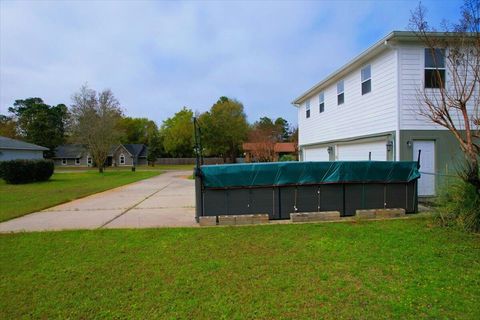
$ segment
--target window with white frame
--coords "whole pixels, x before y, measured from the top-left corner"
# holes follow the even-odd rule
[[[371,92],[371,65],[368,65],[361,69],[361,89],[362,95],[366,94],[370,92]]]
[[[62,158],[62,165],[67,165],[67,159],[66,158]]]
[[[306,118],[309,118],[310,116],[310,102],[309,98],[306,102]]]
[[[124,154],[121,154],[119,158],[119,162],[121,165],[125,164],[125,158]]]
[[[79,158],[75,158],[75,165],[80,165],[80,159]]]
[[[88,156],[87,159],[87,165],[90,166],[92,165],[93,161],[92,162],[92,157]]]
[[[436,49],[429,48],[425,48],[424,52],[425,56],[425,60],[424,81],[425,88],[445,88],[445,71],[446,73],[445,64],[445,49],[435,48]]]
[[[319,111],[320,113],[324,112],[325,106],[324,96],[324,92],[321,92],[319,95]]]
[[[337,83],[337,105],[339,105],[343,104],[345,99],[344,98],[344,80],[342,80]]]

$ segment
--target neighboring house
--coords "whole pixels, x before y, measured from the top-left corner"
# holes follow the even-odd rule
[[[43,155],[44,151],[48,151],[48,148],[18,140],[0,136],[0,161],[12,160],[21,159],[44,159]]]
[[[299,143],[299,156],[302,161],[367,160],[417,160],[418,151],[421,150],[421,169],[424,173],[419,181],[418,191],[421,196],[435,195],[438,182],[438,174],[454,173],[461,153],[457,142],[449,131],[430,122],[419,114],[418,93],[425,88],[434,92],[439,91],[436,83],[432,82],[431,51],[426,49],[412,32],[394,31],[303,94],[292,102],[298,109]],[[448,72],[443,69],[447,85],[450,81]]]
[[[255,162],[260,160],[258,159],[270,159],[270,161],[278,161],[282,155],[290,155],[297,156],[297,151],[295,143],[287,142],[278,143],[262,142],[247,142],[242,145],[245,155],[245,162]]]
[[[112,146],[111,148],[105,164],[107,166],[124,166],[143,165],[147,165],[147,146],[140,144],[121,144],[116,146]],[[85,146],[80,144],[68,144],[59,146],[55,150],[54,160],[56,166],[92,166],[94,165],[92,157]]]

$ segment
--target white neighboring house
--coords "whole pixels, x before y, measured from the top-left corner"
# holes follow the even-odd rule
[[[43,152],[49,150],[48,148],[18,140],[0,136],[0,161],[14,160],[19,159],[43,159]]]
[[[461,153],[457,142],[449,131],[430,122],[419,114],[419,107],[418,93],[425,88],[434,92],[439,90],[437,84],[431,80],[431,50],[427,50],[412,32],[394,31],[379,41],[348,63],[301,95],[292,102],[298,109],[299,145],[299,158],[304,161],[367,160],[417,160],[418,151],[421,150],[420,169],[423,173],[418,186],[419,196],[430,196],[435,195],[439,179],[437,174],[454,173]],[[450,76],[445,69],[446,86]]]

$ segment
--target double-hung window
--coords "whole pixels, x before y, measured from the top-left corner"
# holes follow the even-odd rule
[[[325,107],[324,96],[324,92],[321,92],[319,95],[319,111],[320,113],[324,112]]]
[[[62,158],[62,165],[67,165],[67,159],[66,158]]]
[[[310,100],[307,100],[306,103],[306,118],[309,118],[310,116]]]
[[[120,160],[120,164],[123,165],[125,164],[125,156],[122,154],[121,153],[119,160]]]
[[[437,48],[433,49],[427,47],[424,52],[425,56],[425,61],[424,80],[425,88],[445,88],[445,50]]]
[[[88,156],[87,159],[87,165],[90,166],[92,165],[92,157]]]
[[[339,105],[343,104],[345,99],[344,98],[344,80],[342,80],[337,83],[337,105]]]
[[[80,165],[80,159],[79,158],[75,158],[75,165]]]
[[[362,95],[366,94],[370,92],[371,92],[371,65],[368,65],[361,69],[361,89]]]

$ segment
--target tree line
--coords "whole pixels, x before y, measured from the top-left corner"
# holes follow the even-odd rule
[[[39,97],[16,100],[12,107],[8,107],[9,115],[0,115],[0,135],[22,140],[50,148],[45,157],[50,158],[54,156],[54,151],[57,146],[67,143],[78,143],[86,145],[91,153],[95,163],[104,163],[111,146],[118,143],[145,144],[149,146],[147,160],[153,164],[158,157],[194,157],[194,136],[193,117],[197,117],[201,133],[203,152],[205,156],[221,157],[234,162],[237,157],[242,155],[242,143],[246,141],[255,142],[267,141],[278,142],[295,140],[296,132],[284,118],[273,120],[265,116],[252,124],[248,123],[243,104],[238,100],[222,96],[205,113],[195,113],[189,108],[185,106],[171,117],[164,120],[160,126],[150,119],[125,116],[123,109],[111,90],[96,91],[84,85],[72,97],[72,103],[68,108],[66,104],[48,105]],[[99,170],[103,170],[100,165]]]

